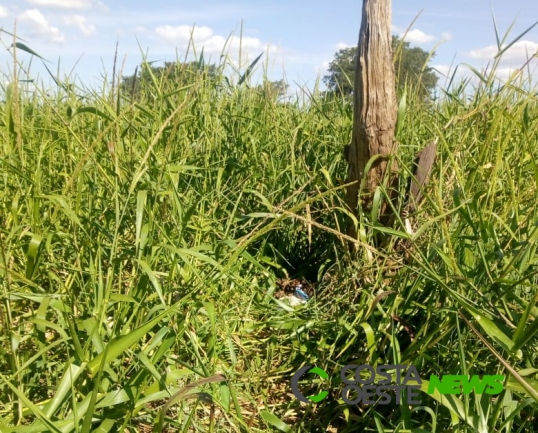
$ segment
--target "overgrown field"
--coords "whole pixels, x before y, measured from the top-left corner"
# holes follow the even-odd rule
[[[23,69],[11,74],[0,107],[0,432],[174,431],[233,432],[289,431],[294,432],[420,431],[437,432],[538,432],[538,213],[536,207],[538,172],[538,115],[536,89],[520,75],[504,84],[494,79],[495,70],[478,74],[471,83],[451,83],[435,104],[417,101],[410,88],[398,132],[400,176],[408,179],[413,155],[437,136],[439,154],[426,199],[414,217],[415,231],[407,259],[395,248],[406,235],[400,218],[390,230],[380,227],[374,211],[360,213],[358,254],[349,255],[345,238],[345,163],[342,152],[351,135],[352,109],[349,101],[326,97],[317,91],[287,102],[279,101],[267,86],[250,86],[244,71],[232,75],[222,64],[215,79],[202,72],[190,75],[182,87],[161,77],[143,82],[135,98],[107,83],[95,91],[61,79],[55,91],[47,93],[38,83],[28,83]],[[422,405],[346,405],[341,399],[340,367],[349,364],[413,364],[424,378],[432,374],[507,375],[502,394],[421,395]],[[306,406],[291,394],[290,378],[303,365],[316,365],[329,373],[329,379],[311,387],[331,391],[323,402]],[[274,296],[286,277],[311,283],[315,294],[306,304],[293,308]],[[377,203],[387,195],[380,187]]]

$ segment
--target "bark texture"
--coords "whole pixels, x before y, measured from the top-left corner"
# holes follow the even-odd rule
[[[388,167],[390,155],[396,151],[396,144],[394,138],[397,115],[397,107],[394,69],[391,44],[391,0],[363,0],[363,5],[354,88],[354,114],[352,139],[348,154],[348,182],[358,181],[347,189],[347,198],[350,208],[357,214],[360,199],[367,209],[371,202],[372,193],[382,180]],[[368,172],[362,190],[361,186],[369,160],[376,155],[378,156]],[[348,225],[348,234],[353,237],[357,235],[354,225],[351,221]],[[390,169],[395,175],[398,169],[395,161]],[[382,209],[383,215],[386,209]]]

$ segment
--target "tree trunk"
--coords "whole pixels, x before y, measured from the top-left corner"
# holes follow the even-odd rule
[[[354,111],[352,139],[347,155],[349,168],[347,181],[355,183],[347,188],[347,201],[352,211],[357,215],[359,199],[366,210],[370,207],[372,195],[376,187],[381,183],[389,164],[389,157],[397,150],[394,138],[397,115],[397,108],[394,70],[391,43],[391,0],[363,0],[362,20],[360,30],[354,88]],[[355,239],[357,235],[354,223],[349,220],[347,233]],[[366,176],[366,182],[361,188],[368,162],[373,156],[377,156]],[[394,175],[397,171],[397,165],[394,159],[390,170]],[[386,216],[387,206],[381,208],[381,214]]]

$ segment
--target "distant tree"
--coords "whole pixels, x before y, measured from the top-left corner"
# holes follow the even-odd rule
[[[418,85],[419,92],[424,96],[428,96],[437,84],[438,78],[435,73],[428,69],[421,73],[423,67],[428,59],[429,53],[418,47],[410,47],[410,42],[403,42],[401,50],[395,57],[395,68],[398,92],[400,93],[406,81],[411,84]],[[353,92],[355,68],[358,51],[357,45],[356,47],[344,48],[336,53],[334,59],[329,65],[328,74],[323,77],[323,81],[327,86],[329,93],[341,94],[347,96],[351,96]],[[397,36],[392,36],[392,45],[393,53],[395,53],[401,41]]]
[[[272,81],[268,80],[264,80],[263,84],[257,86],[258,90],[265,93],[268,96],[275,99],[279,99],[286,96],[289,86],[283,79],[279,80]]]
[[[336,93],[350,96],[353,94],[354,86],[354,77],[356,64],[356,60],[358,52],[357,46],[340,49],[335,55],[333,61],[330,62],[328,70],[329,74],[323,77],[323,81],[327,87],[330,93]]]
[[[177,88],[191,84],[200,79],[205,79],[214,80],[217,76],[217,67],[213,64],[207,65],[202,62],[196,61],[186,63],[176,62],[165,62],[163,66],[154,66],[149,62],[138,67],[133,75],[123,76],[120,85],[121,93],[131,98],[139,99],[144,92],[151,92],[153,86],[151,75],[152,73],[158,83],[166,88]]]

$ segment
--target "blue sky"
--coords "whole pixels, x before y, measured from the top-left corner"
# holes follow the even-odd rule
[[[228,56],[237,63],[240,31],[243,22],[243,63],[248,62],[264,51],[270,55],[268,75],[273,79],[282,78],[284,71],[289,84],[312,86],[318,76],[322,76],[338,48],[356,44],[360,25],[362,1],[354,0],[310,1],[274,0],[270,2],[240,1],[195,1],[133,0],[129,1],[93,0],[0,0],[0,26],[11,33],[16,19],[17,34],[24,39],[26,44],[51,62],[52,69],[56,71],[59,58],[61,71],[66,74],[73,70],[78,78],[87,85],[99,84],[104,72],[111,73],[116,42],[118,41],[121,63],[125,59],[123,74],[132,74],[142,58],[138,42],[151,61],[175,60],[177,52],[182,59],[193,25],[196,46],[217,61],[228,36]],[[485,66],[497,52],[492,12],[494,12],[499,31],[504,34],[515,20],[508,42],[538,21],[538,0],[453,0],[449,2],[421,0],[392,0],[392,31],[400,36],[422,9],[422,12],[407,37],[408,42],[429,51],[437,45],[436,55],[430,64],[446,74],[451,64],[469,63],[479,69]],[[538,50],[538,25],[528,33],[506,53],[499,70],[499,77],[507,76],[511,69],[519,67]],[[0,71],[5,73],[12,69],[11,56],[5,48],[0,53]],[[46,78],[41,66],[34,60],[31,75]],[[18,57],[28,66],[30,55],[19,52]],[[6,49],[12,41],[3,33],[1,42]],[[534,68],[538,62],[536,57],[531,64]]]

